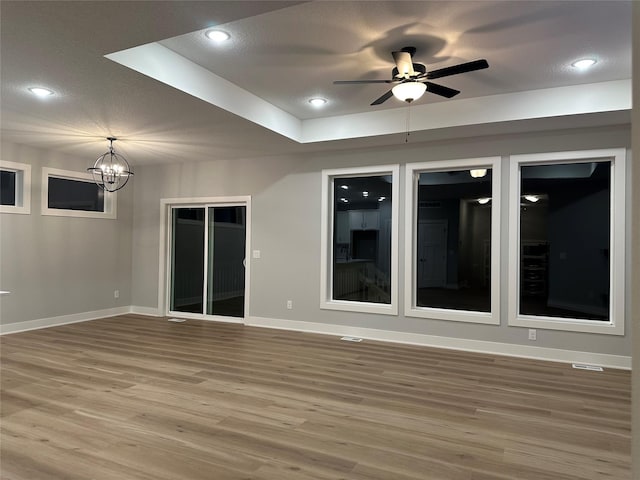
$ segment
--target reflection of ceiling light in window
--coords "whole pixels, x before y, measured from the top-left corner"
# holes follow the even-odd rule
[[[538,202],[540,198],[538,196],[534,195],[524,195],[524,198],[530,202],[534,203]]]
[[[41,87],[31,87],[27,89],[35,95],[39,97],[46,97],[52,95],[53,95],[53,91],[49,89]]]
[[[344,203],[349,203],[349,201],[345,198],[340,198],[340,202],[341,201]]]
[[[579,70],[585,70],[594,65],[597,63],[595,59],[589,58],[584,58],[586,59],[581,59],[576,61],[571,64],[571,66],[578,69]]]
[[[319,107],[324,106],[327,102],[327,100],[323,98],[319,97],[315,97],[317,98],[312,98],[307,101],[311,104],[311,105],[315,107]]]
[[[231,37],[228,33],[221,30],[217,30],[213,29],[214,30],[209,30],[205,32],[205,36],[209,39],[216,42],[222,42],[227,40]]]
[[[349,188],[349,186],[347,185],[342,185],[339,187],[345,190],[348,190]]]
[[[478,203],[483,205],[489,203],[489,201],[492,199],[490,198],[480,198],[479,200],[478,198]]]
[[[378,201],[381,202],[385,200],[387,198],[384,196],[382,196],[378,198]]]
[[[470,175],[474,178],[480,178],[486,176],[487,172],[487,169],[474,169],[470,170]]]
[[[367,197],[369,196],[369,192],[367,191],[363,191],[362,193],[363,197]]]

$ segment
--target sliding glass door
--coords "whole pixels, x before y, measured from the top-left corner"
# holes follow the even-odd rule
[[[170,314],[184,313],[214,316],[243,318],[245,313],[245,264],[246,242],[246,206],[242,205],[202,206],[172,207],[171,212],[170,286],[169,298]]]

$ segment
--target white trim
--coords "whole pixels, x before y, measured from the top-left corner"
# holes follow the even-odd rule
[[[337,169],[322,169],[321,216],[321,251],[320,308],[324,309],[379,314],[398,315],[398,281],[399,211],[399,164]],[[333,196],[334,178],[361,176],[377,176],[380,175],[392,175],[392,194],[391,253],[391,304],[383,304],[352,301],[332,300],[333,231]]]
[[[226,323],[245,324],[245,318],[239,317],[222,316],[214,315],[210,315],[186,312],[172,311],[166,315],[172,318],[184,319],[189,320],[198,320],[216,322]]]
[[[166,198],[160,199],[159,257],[158,284],[158,305],[157,310],[160,316],[170,315],[169,308],[170,283],[169,278],[170,266],[169,249],[171,240],[170,215],[171,207],[185,208],[189,206],[199,208],[230,206],[244,206],[246,210],[245,227],[246,244],[245,249],[245,285],[244,318],[248,318],[250,306],[251,242],[251,195],[242,196],[204,197]],[[196,318],[203,320],[214,320],[227,321],[232,318],[235,323],[243,323],[243,319],[232,317],[223,317],[200,315]],[[172,312],[170,314],[178,317],[185,316],[185,312]]]
[[[161,317],[165,316],[157,309],[159,308],[142,306],[132,305],[130,308],[130,313],[140,315],[150,316],[157,317]]]
[[[500,264],[501,252],[500,248],[501,166],[501,157],[497,156],[487,157],[416,163],[406,164],[405,179],[405,263],[404,274],[405,296],[404,300],[405,316],[412,317],[496,325],[500,325]],[[491,312],[470,311],[416,306],[415,292],[416,278],[415,260],[417,253],[417,246],[415,242],[418,210],[417,205],[417,188],[420,172],[440,172],[456,170],[468,170],[482,167],[492,170],[491,231]]]
[[[18,322],[0,325],[0,335],[10,334],[15,333],[70,324],[116,316],[123,315],[131,312],[131,307],[127,306],[117,307],[99,310],[39,319],[21,322]]]
[[[0,160],[0,170],[11,171],[16,172],[15,198],[15,205],[0,205],[0,213],[23,214],[31,214],[31,166],[27,164]]]
[[[495,342],[402,332],[321,323],[258,317],[247,317],[246,326],[270,328],[338,336],[350,336],[379,341],[424,346],[470,352],[566,363],[583,363],[611,368],[626,369],[631,369],[631,357],[625,356],[578,351]]]
[[[104,195],[103,212],[94,211],[74,210],[51,208],[48,205],[48,192],[49,184],[48,179],[51,177],[85,182],[95,184],[92,175],[86,172],[80,172],[46,167],[42,167],[42,172],[41,195],[41,214],[48,216],[78,217],[85,218],[117,219],[117,192],[108,192],[103,190]]]
[[[622,148],[559,152],[535,154],[512,155],[510,161],[509,259],[509,271],[508,275],[509,293],[508,322],[510,326],[618,335],[624,335],[625,323],[625,204],[625,169],[626,149]],[[579,163],[589,161],[611,161],[611,196],[610,279],[610,295],[609,322],[591,320],[527,315],[519,314],[520,284],[519,280],[520,272],[519,224],[520,218],[520,165],[531,164]]]

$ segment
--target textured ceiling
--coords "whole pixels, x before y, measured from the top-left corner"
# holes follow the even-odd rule
[[[420,101],[424,109],[448,102],[555,87],[627,79],[631,76],[631,25],[630,2],[613,1],[465,2],[267,2],[119,2],[115,1],[59,2],[0,2],[1,92],[1,139],[93,158],[105,150],[107,135],[120,137],[119,149],[135,164],[262,156],[397,143],[398,134],[349,139],[348,131],[343,141],[301,144],[225,110],[103,57],[109,53],[156,42],[301,120],[369,112],[387,115],[405,107],[392,99],[379,107],[368,107],[385,89],[385,85],[334,86],[332,80],[389,77],[392,65],[390,51],[410,44],[419,48],[415,59],[432,69],[485,57],[491,65],[490,69],[442,79],[438,82],[463,91],[453,101],[426,94]],[[218,47],[204,40],[203,30],[216,24],[233,35],[230,41]],[[595,56],[599,63],[588,73],[577,72],[567,64],[582,56]],[[455,133],[433,128],[411,134],[414,141],[448,137]],[[26,89],[37,84],[53,89],[57,95],[41,100],[32,96]],[[619,117],[587,115],[573,125],[620,121]],[[306,99],[317,94],[330,100],[324,109],[312,109]],[[501,126],[502,131],[545,127],[542,122],[526,125],[512,122]],[[466,133],[489,132],[478,125]]]

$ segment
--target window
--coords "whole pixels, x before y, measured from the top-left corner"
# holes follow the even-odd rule
[[[0,213],[9,213],[30,214],[30,209],[31,166],[21,163],[0,161]]]
[[[431,162],[407,165],[406,177],[405,290],[405,315],[417,317],[490,324],[499,324],[500,250],[499,244],[500,222],[500,157]]]
[[[625,186],[625,149],[616,149],[513,156],[511,166],[510,257],[510,325],[602,333],[623,334],[625,272],[624,252]]]
[[[398,178],[399,166],[330,170],[323,171],[322,228],[321,308],[397,315],[398,211]]]
[[[42,185],[42,215],[66,216],[116,219],[116,193],[105,192],[102,188],[95,184],[90,174],[79,172],[47,168],[43,168]]]

